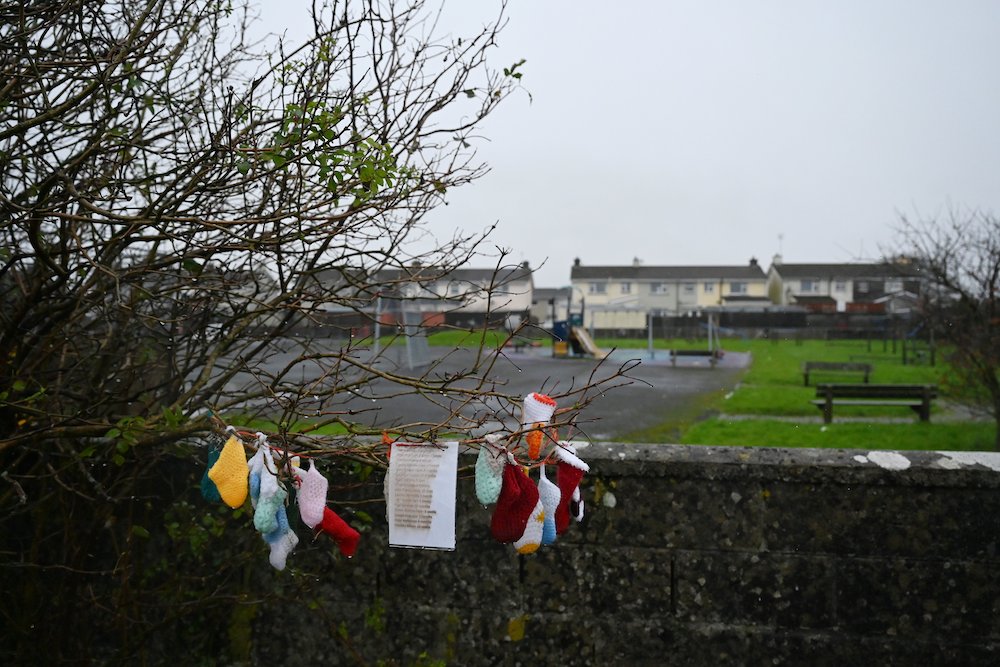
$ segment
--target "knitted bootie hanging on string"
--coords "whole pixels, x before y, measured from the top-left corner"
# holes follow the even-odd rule
[[[537,487],[527,477],[523,469],[513,461],[513,457],[508,453],[509,460],[503,471],[503,485],[491,521],[491,535],[500,543],[513,543],[523,536],[529,520],[539,500]]]
[[[219,502],[221,498],[218,488],[209,476],[209,471],[219,459],[220,455],[220,449],[216,443],[212,442],[209,446],[208,452],[207,465],[202,477],[200,485],[201,493],[204,499],[209,502]]]
[[[485,436],[486,441],[479,448],[475,470],[475,482],[477,499],[485,506],[496,503],[502,489],[503,471],[507,461],[506,450],[497,443],[502,439],[502,435],[494,433]]]
[[[300,516],[304,524],[311,528],[315,529],[323,520],[328,488],[328,482],[316,467],[314,463],[310,461],[308,470],[295,469],[295,473],[299,482],[299,486],[297,494],[297,500]]]
[[[298,537],[290,527],[285,509],[282,504],[275,513],[275,530],[263,534],[263,538],[270,546],[269,562],[276,570],[284,570],[288,556],[298,544]]]
[[[276,473],[277,469],[269,446],[261,442],[260,447],[263,452],[263,464],[260,476],[260,492],[254,514],[254,527],[263,534],[274,531],[276,527],[276,516],[279,507],[284,508],[284,503],[287,498],[287,492],[280,484]]]
[[[342,519],[329,507],[325,507],[322,520],[320,526],[321,531],[331,536],[336,542],[341,553],[348,558],[352,557],[356,552],[357,546],[360,539],[360,534]]]
[[[542,429],[551,419],[556,408],[556,402],[548,396],[540,393],[531,393],[525,397],[522,407],[522,428],[529,429],[524,438],[528,444],[528,454],[531,459],[539,459],[544,440],[544,434]]]
[[[541,546],[544,529],[545,514],[544,507],[539,495],[537,488],[525,474],[524,478],[530,486],[535,487],[535,495],[538,499],[530,514],[523,533],[513,544],[516,551],[521,554],[527,554],[534,553]]]
[[[235,509],[241,506],[246,500],[248,492],[248,470],[246,454],[243,445],[234,434],[229,436],[221,451],[218,459],[208,472],[208,476],[216,486],[223,501],[230,507]]]
[[[553,454],[557,461],[556,484],[560,491],[560,500],[556,512],[555,519],[557,534],[562,535],[568,527],[570,522],[569,506],[583,476],[589,470],[589,466],[575,454],[575,448],[567,444],[559,444],[554,450]]]
[[[544,463],[539,469],[539,479],[538,484],[539,496],[544,509],[544,515],[543,530],[541,540],[541,545],[548,545],[555,542],[557,535],[555,516],[561,495],[558,487],[546,477]]]
[[[264,448],[259,446],[254,454],[248,461],[249,476],[248,480],[249,492],[249,496],[252,508],[256,509],[260,493],[261,481],[261,473],[263,469]]]

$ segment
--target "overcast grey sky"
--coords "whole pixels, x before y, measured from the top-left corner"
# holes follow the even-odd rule
[[[490,175],[451,194],[448,206],[430,214],[431,227],[445,237],[455,228],[478,230],[498,221],[493,243],[513,249],[512,259],[543,266],[536,275],[536,286],[567,285],[573,257],[587,264],[629,264],[635,256],[650,265],[743,264],[755,255],[766,268],[779,248],[786,262],[840,262],[877,259],[892,242],[892,227],[900,213],[920,217],[941,216],[951,207],[973,207],[1000,212],[1000,2],[989,0],[675,0],[611,3],[586,0],[509,0],[508,23],[492,62],[498,68],[524,57],[524,85],[532,95],[515,95],[485,124],[479,156],[492,166]],[[265,22],[276,32],[286,22],[290,35],[306,26],[307,0],[263,0]],[[452,0],[444,13],[459,26],[493,17],[497,2]]]

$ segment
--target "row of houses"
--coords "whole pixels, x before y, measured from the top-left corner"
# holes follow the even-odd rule
[[[499,269],[456,268],[445,273],[421,266],[395,270],[389,278],[411,309],[420,311],[423,322],[480,326],[488,312],[493,322],[516,324],[527,318],[546,327],[559,320],[576,319],[590,329],[644,329],[649,315],[669,317],[715,311],[805,311],[811,313],[858,313],[903,314],[913,311],[923,287],[919,267],[905,258],[874,263],[806,264],[786,264],[777,254],[766,271],[754,257],[742,266],[651,266],[637,260],[629,265],[587,265],[577,258],[570,269],[570,285],[557,287],[536,286],[529,263]]]
[[[795,309],[813,313],[855,313],[906,314],[914,309],[922,289],[922,279],[918,266],[904,258],[875,263],[787,264],[777,254],[766,272],[754,257],[743,266],[647,266],[637,260],[630,266],[587,266],[577,259],[571,269],[570,302],[584,312],[586,326],[600,329],[643,328],[647,314],[674,316],[714,310],[731,311]]]

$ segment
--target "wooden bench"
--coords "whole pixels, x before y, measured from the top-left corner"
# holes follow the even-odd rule
[[[720,350],[713,351],[709,350],[694,350],[692,349],[682,350],[670,349],[669,353],[671,365],[676,366],[677,357],[694,357],[709,358],[710,364],[713,369],[717,363],[719,358],[723,357],[723,352]]]
[[[526,340],[518,338],[509,340],[505,343],[504,347],[512,347],[517,354],[524,351],[526,347],[530,347],[534,348],[541,347],[542,343],[536,340]]]
[[[868,363],[850,362],[835,362],[813,361],[805,361],[802,367],[805,387],[809,385],[809,379],[811,371],[853,372],[858,372],[863,373],[863,382],[867,384],[872,370],[872,365]]]
[[[824,423],[832,423],[833,406],[893,406],[908,407],[917,412],[921,421],[930,421],[931,400],[937,397],[937,385],[888,384],[817,384],[816,389],[817,399],[810,401],[823,412]]]

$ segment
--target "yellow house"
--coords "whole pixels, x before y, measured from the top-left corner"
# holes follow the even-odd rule
[[[704,309],[771,305],[767,288],[767,277],[755,258],[741,266],[646,266],[637,260],[628,266],[586,266],[577,258],[571,270],[571,281],[573,312],[584,312],[584,326],[597,329],[628,329],[645,328],[647,314],[679,315]]]

